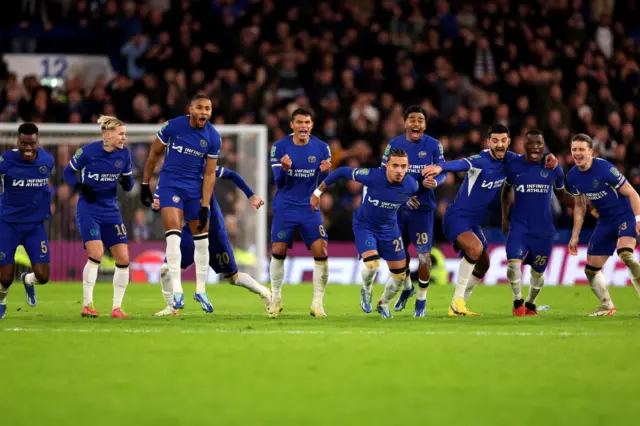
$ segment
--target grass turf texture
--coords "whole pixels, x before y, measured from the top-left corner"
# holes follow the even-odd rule
[[[507,286],[477,288],[469,306],[485,315],[478,318],[447,318],[446,309],[453,287],[430,288],[428,318],[412,319],[413,298],[407,310],[388,320],[359,311],[359,286],[328,286],[325,303],[329,319],[310,318],[311,286],[284,286],[284,313],[276,320],[267,319],[260,299],[244,290],[222,285],[207,288],[216,310],[213,315],[204,314],[190,298],[178,318],[155,318],[150,315],[164,306],[158,286],[129,286],[124,309],[134,317],[128,321],[108,319],[112,294],[111,284],[97,284],[95,291],[96,307],[103,317],[96,319],[81,319],[81,284],[52,284],[38,287],[39,306],[28,308],[21,285],[14,284],[9,294],[7,318],[0,320],[0,361],[4,394],[0,417],[2,425],[183,425],[206,424],[233,425],[392,425],[402,423],[497,425],[608,425],[633,423],[637,413],[640,372],[636,364],[640,347],[640,301],[632,288],[611,288],[618,310],[618,317],[590,318],[584,316],[599,304],[586,286],[544,288],[539,301],[552,307],[537,317],[511,318],[511,293]],[[383,288],[377,285],[374,296],[379,297]],[[186,285],[186,294],[193,293],[194,286]]]

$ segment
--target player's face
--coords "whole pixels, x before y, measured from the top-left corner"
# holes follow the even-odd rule
[[[525,144],[525,153],[528,161],[533,162],[538,162],[541,160],[544,149],[544,140],[542,135],[528,135]]]
[[[387,170],[386,175],[388,180],[393,183],[398,183],[402,182],[407,172],[408,168],[408,157],[398,157],[392,156],[387,164]]]
[[[407,139],[413,141],[418,141],[423,135],[426,129],[426,120],[424,114],[417,112],[413,112],[415,113],[410,113],[405,121],[404,126],[407,135]]]
[[[571,144],[571,152],[574,162],[578,167],[582,167],[587,165],[592,160],[593,154],[593,149],[589,147],[588,143],[583,141],[573,141]]]
[[[293,119],[290,124],[292,129],[294,133],[294,138],[300,141],[305,142],[309,140],[310,134],[313,127],[313,122],[310,116],[300,115],[296,115]]]
[[[37,155],[38,138],[37,134],[28,135],[20,134],[18,141],[18,147],[19,153],[21,157],[24,161],[31,161],[35,159]]]
[[[510,143],[510,139],[508,134],[504,133],[496,134],[498,133],[493,133],[489,135],[489,147],[492,154],[494,158],[499,159],[503,159],[506,155],[507,150]]]
[[[190,118],[191,125],[192,125],[202,130],[206,125],[206,123],[210,120],[212,112],[212,108],[211,101],[207,99],[195,99],[191,104],[189,108]]]
[[[118,126],[118,127],[109,131],[105,133],[106,144],[113,147],[117,149],[122,149],[124,145],[127,140],[126,131],[126,126]]]

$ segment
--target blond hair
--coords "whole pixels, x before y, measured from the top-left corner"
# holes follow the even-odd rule
[[[115,117],[103,115],[98,118],[97,122],[101,127],[101,131],[103,132],[107,130],[113,130],[120,126],[124,126],[124,123],[119,119]]]

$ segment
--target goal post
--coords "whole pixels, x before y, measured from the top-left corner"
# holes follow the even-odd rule
[[[266,204],[254,213],[244,194],[229,181],[217,179],[215,191],[218,202],[222,210],[240,271],[247,272],[263,283],[267,280],[265,262],[267,257],[268,173],[268,133],[265,125],[216,125],[222,141],[219,165],[237,172]],[[51,181],[53,195],[52,199],[53,219],[47,224],[51,246],[52,280],[56,281],[82,281],[82,266],[86,258],[75,224],[75,206],[78,198],[63,184],[62,171],[77,148],[101,138],[99,124],[38,124],[41,145],[54,156],[55,168]],[[139,189],[144,165],[150,147],[161,124],[147,125],[127,124],[127,145],[131,151],[134,174],[136,185],[130,193],[118,190],[118,202],[128,234],[133,282],[159,282],[159,268],[158,257],[164,255],[164,239],[160,216],[143,207],[139,199]],[[18,123],[0,123],[0,153],[16,148]],[[211,269],[208,282],[217,282],[218,278]],[[158,167],[151,182],[152,190],[155,185]],[[186,279],[195,273],[186,271]]]

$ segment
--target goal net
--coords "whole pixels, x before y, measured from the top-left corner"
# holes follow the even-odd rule
[[[40,134],[40,144],[55,158],[55,169],[51,177],[52,195],[52,220],[46,225],[50,242],[51,268],[51,281],[64,282],[74,282],[81,281],[86,256],[76,223],[77,194],[63,181],[62,173],[77,148],[101,138],[98,125],[84,124],[39,124]],[[150,147],[161,125],[127,125],[128,146],[131,152],[134,177],[137,184],[131,192],[118,191],[118,202],[128,237],[129,245],[132,283],[159,283],[159,273],[165,250],[164,232],[160,215],[143,206],[138,198],[143,170]],[[245,196],[231,181],[217,179],[215,193],[222,211],[239,270],[250,274],[260,281],[266,281],[265,265],[267,242],[267,204],[255,213]],[[222,137],[221,155],[218,164],[240,174],[257,195],[267,201],[268,170],[267,165],[267,130],[265,126],[255,125],[222,125],[216,127]],[[18,123],[0,123],[0,153],[16,148]],[[100,270],[99,280],[110,280],[115,267],[115,263],[108,253],[103,259]],[[31,266],[23,248],[19,246],[16,256],[17,275]],[[195,280],[194,267],[182,273],[184,281]],[[161,159],[150,183],[153,191],[163,161]],[[218,283],[221,278],[210,269],[207,283]],[[222,260],[228,258],[221,252]]]

